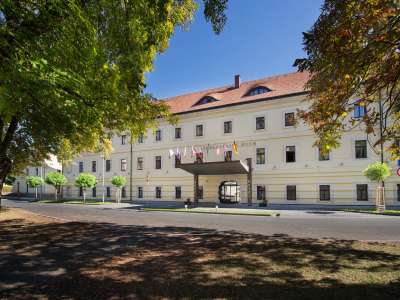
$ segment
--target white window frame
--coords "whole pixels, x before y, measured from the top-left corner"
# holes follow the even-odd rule
[[[183,140],[183,127],[181,126],[174,126],[173,129],[172,135],[173,140],[179,141]],[[181,136],[180,138],[176,138],[175,134],[175,130],[176,128],[180,128],[181,132]]]
[[[285,193],[285,198],[284,200],[291,203],[298,202],[298,185],[296,184],[286,184],[285,187],[284,191]],[[296,193],[295,198],[297,199],[293,200],[289,200],[288,198],[287,187],[289,186],[295,186],[296,188]]]
[[[373,201],[372,196],[371,184],[370,184],[367,182],[358,182],[353,184],[353,197],[354,201],[352,201],[361,205],[363,205],[363,203],[370,205]],[[361,184],[365,184],[367,185],[367,189],[368,199],[367,201],[363,200],[357,200],[357,185],[363,185]]]
[[[226,119],[222,120],[222,135],[229,136],[229,135],[233,135],[234,132],[233,119]],[[231,127],[232,131],[229,133],[225,133],[225,122],[231,122]],[[203,135],[204,133],[204,125],[203,127]]]
[[[163,141],[163,130],[161,128],[157,128],[154,132],[154,142],[158,143]],[[160,140],[157,140],[157,131],[160,131]]]
[[[253,128],[254,132],[263,132],[267,130],[267,115],[265,114],[256,114],[258,115],[254,115],[253,120]],[[264,129],[257,129],[257,118],[259,118],[260,117],[264,117]]]
[[[205,123],[203,122],[198,122],[200,123],[195,123],[194,126],[194,138],[199,139],[204,138],[206,134],[205,131],[206,131],[205,127]],[[203,127],[202,131],[203,135],[201,136],[197,136],[196,133],[196,128],[198,125],[202,125],[202,129]]]
[[[352,156],[354,160],[359,161],[368,160],[369,158],[369,145],[368,140],[369,139],[360,137],[360,138],[357,137],[352,139]],[[360,141],[361,140],[365,140],[366,142],[366,154],[367,154],[365,158],[356,158],[356,141]]]
[[[285,164],[289,164],[290,165],[298,163],[298,145],[295,143],[291,143],[293,144],[285,144],[283,147],[283,160]],[[295,161],[293,162],[287,162],[286,159],[286,147],[288,146],[294,146],[295,148]]]
[[[317,186],[317,202],[320,203],[333,203],[334,201],[334,184],[328,183],[318,183]],[[329,185],[330,187],[330,200],[320,200],[320,186],[322,185]]]
[[[286,125],[285,118],[285,114],[290,113],[294,113],[294,117],[296,120],[296,110],[295,110],[289,109],[291,110],[286,110],[282,111],[282,124],[284,129],[291,129],[295,128],[295,125],[287,126]]]

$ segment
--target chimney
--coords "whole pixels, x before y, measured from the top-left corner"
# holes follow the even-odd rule
[[[239,88],[241,83],[240,80],[240,75],[235,75],[234,78],[234,87],[235,89]]]

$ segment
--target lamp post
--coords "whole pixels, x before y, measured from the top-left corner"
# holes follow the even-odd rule
[[[102,165],[102,201],[104,204],[105,200],[105,157],[103,154]]]

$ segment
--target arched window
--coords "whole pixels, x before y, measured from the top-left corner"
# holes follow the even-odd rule
[[[202,105],[217,101],[218,101],[218,100],[211,96],[204,96],[204,97],[199,100],[199,101],[194,104],[194,106],[198,105]]]
[[[272,90],[267,87],[262,86],[258,86],[256,87],[255,87],[249,90],[247,94],[245,95],[248,96],[253,96],[269,92]]]

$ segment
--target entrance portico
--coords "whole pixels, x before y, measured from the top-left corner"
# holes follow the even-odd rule
[[[198,202],[199,176],[206,175],[230,175],[243,174],[247,175],[247,201],[248,205],[252,205],[252,162],[251,158],[247,158],[246,162],[239,160],[226,161],[206,162],[185,163],[177,164],[177,168],[183,169],[189,173],[193,174],[194,182],[194,196],[193,198],[196,205]]]

